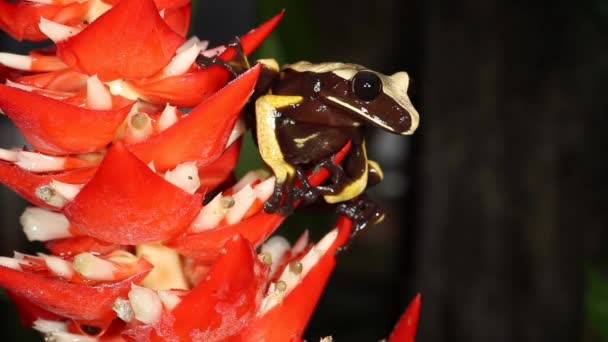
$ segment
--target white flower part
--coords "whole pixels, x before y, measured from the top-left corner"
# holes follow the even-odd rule
[[[290,266],[285,268],[276,283],[280,282],[284,283],[283,289],[279,289],[271,284],[266,295],[263,300],[257,315],[262,315],[278,304],[291,292],[316,264],[327,251],[335,241],[338,235],[337,229],[334,229],[324,236],[300,261],[303,270],[299,273],[295,273],[290,270]]]
[[[95,20],[100,16],[113,7],[109,4],[101,0],[89,0],[88,3],[89,4],[87,13],[85,15],[83,19],[89,23],[91,23]]]
[[[67,332],[67,323],[59,321],[52,321],[39,318],[33,322],[32,328],[40,332],[45,334],[61,332]]]
[[[26,55],[22,55],[14,54],[10,53],[0,52],[0,63],[8,67],[19,70],[30,71],[32,67],[32,57]]]
[[[54,1],[52,0],[28,0],[28,2],[32,2],[33,3],[49,5],[54,3]]]
[[[226,215],[225,219],[228,224],[234,224],[240,221],[257,198],[256,193],[250,185],[245,185],[240,191],[236,192],[233,196],[235,203],[233,207],[229,209]]]
[[[266,170],[262,169],[255,169],[257,170],[252,170],[248,172],[244,175],[241,178],[232,188],[234,192],[240,191],[245,185],[250,184],[256,181],[260,180],[264,180],[268,178],[270,174]]]
[[[167,103],[165,107],[158,120],[158,128],[161,132],[165,130],[171,126],[176,122],[178,121],[176,107],[172,106]]]
[[[169,63],[164,67],[163,72],[164,76],[171,76],[182,75],[189,69],[203,49],[203,46],[199,44],[198,37],[195,41],[191,39],[187,41],[181,46],[185,46],[179,50]]]
[[[198,232],[214,228],[218,226],[221,221],[225,216],[227,211],[222,204],[222,194],[220,193],[213,198],[208,204],[203,207],[197,216],[194,220],[191,226],[192,232]]]
[[[270,278],[275,273],[280,262],[286,252],[290,249],[290,245],[289,241],[285,238],[281,236],[276,235],[267,240],[261,247],[261,252],[270,254],[272,262],[270,269]]]
[[[130,84],[130,83],[124,80],[115,80],[105,83],[109,88],[111,94],[117,96],[121,96],[130,100],[137,100],[142,97]]]
[[[246,127],[245,121],[241,118],[239,118],[235,124],[235,125],[232,131],[227,142],[226,147],[227,148],[239,138],[244,134],[247,128]]]
[[[135,255],[127,251],[123,250],[115,250],[106,256],[105,260],[118,264],[122,265],[133,264],[137,262],[139,258]]]
[[[50,341],[57,342],[96,342],[99,340],[95,337],[89,336],[70,333],[68,332],[58,332],[56,333],[51,333],[48,337]]]
[[[27,207],[19,219],[24,232],[29,241],[46,241],[70,237],[72,236],[69,230],[70,224],[66,217],[61,213],[55,212],[38,207]]]
[[[15,270],[22,271],[19,261],[13,258],[2,256],[0,256],[0,266],[3,266]]]
[[[36,87],[26,85],[16,82],[11,81],[7,79],[5,85],[8,86],[19,89],[27,91],[31,91],[30,92],[35,89],[41,89]]]
[[[200,179],[198,173],[198,169],[195,161],[182,163],[177,165],[175,169],[165,172],[164,179],[169,182],[183,190],[191,194],[194,194],[201,184]]]
[[[13,255],[14,253],[13,258],[21,263],[25,263],[29,264],[29,261],[26,261],[24,257],[28,255],[17,251],[15,251],[14,250]]]
[[[72,265],[74,270],[84,277],[93,280],[107,281],[114,280],[114,271],[116,270],[116,266],[111,262],[100,258],[90,253],[86,252],[85,253],[81,253],[75,256]]]
[[[135,318],[141,322],[147,324],[153,324],[159,321],[161,317],[163,305],[158,295],[154,290],[132,284],[131,290],[129,291],[128,295]]]
[[[126,120],[127,124],[127,129],[125,139],[130,143],[134,143],[139,142],[144,140],[154,132],[154,129],[152,124],[152,120],[147,113],[139,110],[140,106],[139,102],[132,107],[130,112],[125,120]]]
[[[292,248],[292,255],[295,256],[299,254],[308,246],[309,242],[309,232],[310,231],[306,230],[304,232],[298,239],[294,244]]]
[[[176,50],[176,54],[182,53],[190,48],[194,45],[198,46],[201,50],[203,50],[207,49],[209,42],[208,40],[203,40],[201,41],[198,37],[194,36],[189,39]]]
[[[275,184],[276,178],[272,176],[263,181],[257,185],[256,185],[254,189],[256,193],[257,198],[262,202],[266,202],[272,195],[274,191]]]
[[[170,290],[158,290],[158,295],[164,307],[169,311],[173,310],[181,301],[181,299],[174,291]]]
[[[49,270],[59,277],[62,278],[67,279],[71,278],[74,274],[74,270],[71,263],[59,257],[55,256],[48,255],[40,253],[39,255],[45,262]]]
[[[112,107],[112,96],[110,92],[106,87],[99,79],[97,75],[93,75],[87,79],[87,107],[94,109],[101,110],[110,110]]]
[[[179,54],[187,50],[192,47],[192,46],[201,44],[201,43],[200,39],[196,36],[193,36],[186,41],[179,47],[178,48],[175,53],[178,54]],[[206,48],[206,44],[204,47]]]
[[[68,26],[49,20],[43,17],[40,18],[39,27],[40,31],[53,41],[54,43],[60,42],[69,38],[79,33],[83,29]]]
[[[222,45],[203,51],[202,53],[204,56],[212,58],[217,56],[224,52],[226,50],[226,46]]]
[[[74,184],[64,183],[56,180],[52,180],[50,184],[49,184],[51,188],[55,190],[58,194],[62,196],[67,200],[72,201],[81,190],[84,186],[84,184]]]
[[[133,311],[129,301],[123,298],[117,298],[114,302],[112,306],[113,311],[115,311],[118,317],[122,320],[126,322],[130,322],[132,320],[133,316]]]
[[[16,162],[18,158],[18,154],[20,150],[12,150],[4,149],[0,148],[0,160],[2,160],[10,162]]]
[[[332,336],[327,336],[322,338],[321,337],[320,342],[334,342],[334,340]]]
[[[68,200],[54,189],[50,184],[46,185],[41,185],[35,189],[35,194],[37,198],[43,201],[47,204],[53,206],[57,208],[63,208],[68,201]]]
[[[159,16],[164,19],[165,15],[166,9],[163,9],[159,11]]]
[[[35,152],[25,151],[19,151],[17,154],[16,166],[17,165],[23,169],[33,172],[46,172],[59,171],[63,170],[66,158],[62,157],[51,156]]]
[[[176,289],[189,289],[185,274],[184,273],[180,256],[175,250],[158,243],[144,243],[136,246],[136,253],[138,257],[143,257],[154,266],[150,273],[143,279],[142,284],[145,287],[157,290]]]

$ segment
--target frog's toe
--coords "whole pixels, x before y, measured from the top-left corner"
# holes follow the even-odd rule
[[[281,215],[286,216],[292,214],[294,210],[296,198],[294,197],[293,182],[287,180],[284,182],[276,182],[274,192],[267,202],[264,205],[264,210],[268,213],[277,213]]]

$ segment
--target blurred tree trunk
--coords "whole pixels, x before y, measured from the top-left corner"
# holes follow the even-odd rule
[[[472,1],[445,2],[436,0],[426,2],[425,38],[424,93],[420,141],[417,198],[420,207],[417,260],[418,279],[424,302],[418,341],[573,341],[581,339],[583,260],[605,238],[606,212],[607,139],[603,138],[608,122],[605,97],[600,91],[607,89],[608,51],[605,39],[606,27],[599,27],[590,1],[574,8],[553,1],[550,6],[536,8],[528,2]]]

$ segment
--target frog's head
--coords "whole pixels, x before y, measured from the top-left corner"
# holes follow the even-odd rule
[[[410,78],[406,72],[398,72],[389,76],[370,70],[360,65],[343,63],[326,63],[314,64],[307,62],[298,62],[293,64],[285,66],[284,70],[292,70],[299,73],[311,73],[319,76],[313,87],[315,92],[325,102],[352,114],[364,121],[368,122],[393,133],[405,135],[412,134],[419,125],[419,114],[411,103],[408,94],[410,87]]]

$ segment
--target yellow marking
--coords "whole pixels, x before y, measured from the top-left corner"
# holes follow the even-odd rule
[[[368,168],[376,171],[376,173],[379,177],[381,182],[383,180],[384,176],[383,172],[381,168],[377,162],[372,160],[368,160]]]
[[[294,167],[285,161],[276,134],[276,119],[278,115],[277,108],[300,103],[304,99],[300,96],[292,96],[266,95],[259,98],[256,102],[256,114],[257,134],[258,144],[261,156],[264,161],[272,170],[276,178],[277,184],[283,184],[288,178],[291,179],[295,173]]]
[[[303,138],[295,138],[294,141],[296,144],[298,148],[302,148],[307,141],[312,139],[318,136],[319,134],[319,132],[317,132]]]
[[[368,163],[366,162],[364,171],[360,177],[345,185],[340,193],[333,195],[325,195],[324,198],[326,202],[331,204],[334,203],[343,202],[351,199],[357,196],[362,193],[365,189],[367,184],[368,176]],[[367,155],[365,145],[365,141],[362,144],[362,149],[363,155],[366,161],[367,161]]]
[[[260,59],[256,61],[256,62],[261,64],[273,70],[278,72],[280,70],[278,62],[274,59],[270,58],[271,59]]]

